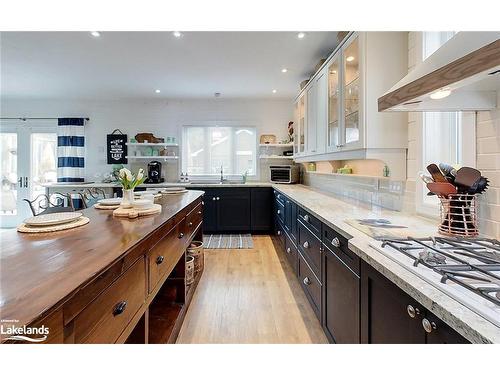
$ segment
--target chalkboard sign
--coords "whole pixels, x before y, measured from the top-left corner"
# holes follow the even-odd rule
[[[122,133],[119,129],[115,129],[112,133],[107,135],[107,164],[127,164],[127,144],[126,146],[127,139],[127,135]]]

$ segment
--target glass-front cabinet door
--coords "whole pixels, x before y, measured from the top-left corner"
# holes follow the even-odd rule
[[[327,142],[327,151],[335,151],[340,147],[341,141],[340,115],[341,113],[341,98],[340,81],[341,72],[339,60],[340,60],[340,54],[334,57],[328,68],[328,119]]]
[[[299,101],[299,135],[298,133],[299,139],[299,154],[303,154],[305,151],[305,138],[307,122],[306,113],[306,95],[303,94],[300,98]]]
[[[342,56],[343,72],[343,80],[344,124],[344,138],[343,143],[345,147],[353,146],[361,140],[360,113],[360,59],[359,36],[356,36],[343,50]]]

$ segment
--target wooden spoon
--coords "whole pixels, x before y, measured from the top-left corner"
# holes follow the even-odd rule
[[[427,169],[431,175],[435,183],[436,182],[440,182],[445,183],[449,182],[447,180],[439,168],[436,164],[429,164],[427,167]]]
[[[451,183],[445,182],[432,182],[427,184],[428,189],[433,193],[441,197],[445,197],[446,198],[451,194],[457,194],[457,188],[453,185]]]

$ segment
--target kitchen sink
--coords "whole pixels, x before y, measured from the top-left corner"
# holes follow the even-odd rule
[[[214,185],[233,185],[242,184],[242,182],[240,181],[222,181],[224,182],[216,181],[191,181],[192,184]]]

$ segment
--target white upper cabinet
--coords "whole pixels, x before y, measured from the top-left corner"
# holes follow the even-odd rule
[[[368,150],[399,150],[400,155],[407,146],[407,117],[400,113],[378,113],[378,98],[406,74],[408,49],[407,44],[408,32],[357,32],[352,34],[334,52],[327,60],[321,70],[314,75],[297,100],[300,107],[300,101],[305,97],[307,119],[306,146],[303,152],[295,155],[298,161],[337,160],[368,157]]]

